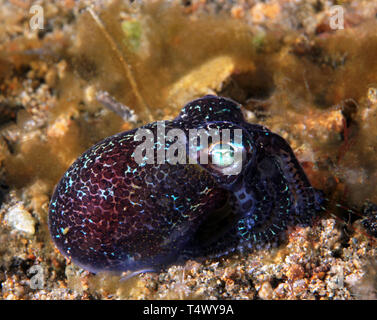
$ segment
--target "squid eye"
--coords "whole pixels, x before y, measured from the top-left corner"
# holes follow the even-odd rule
[[[212,164],[214,165],[222,168],[230,166],[234,163],[235,159],[235,149],[233,144],[226,144],[216,143],[211,146],[209,150],[209,156],[210,154]]]
[[[228,143],[215,143],[208,148],[208,153],[210,160],[210,167],[224,175],[232,175],[239,174],[242,168],[244,160],[246,159],[246,152],[245,148],[242,144]]]

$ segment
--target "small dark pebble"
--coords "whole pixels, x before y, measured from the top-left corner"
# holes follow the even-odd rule
[[[365,217],[362,221],[362,225],[366,230],[368,234],[374,237],[377,237],[377,205],[373,203],[369,202],[367,202],[363,207],[362,212]]]

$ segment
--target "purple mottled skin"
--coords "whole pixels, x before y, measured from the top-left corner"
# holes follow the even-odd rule
[[[279,238],[289,226],[296,223],[308,224],[320,209],[321,197],[311,186],[303,170],[286,141],[263,126],[247,123],[243,116],[240,105],[228,99],[212,96],[205,96],[186,105],[178,117],[171,121],[165,121],[166,130],[177,128],[187,133],[191,128],[242,129],[243,170],[237,175],[227,175],[225,168],[211,164],[138,164],[134,158],[134,150],[141,142],[134,140],[136,129],[109,137],[87,150],[67,171],[57,186],[50,203],[49,228],[53,239],[60,251],[80,266],[92,272],[153,269],[157,270],[170,264],[192,258],[223,255],[236,249],[241,250],[260,246]],[[143,126],[156,134],[156,122]]]

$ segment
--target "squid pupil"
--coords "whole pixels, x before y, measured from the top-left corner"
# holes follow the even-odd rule
[[[226,167],[232,165],[234,161],[234,150],[232,146],[228,144],[217,144],[212,147],[211,154],[212,164],[216,165],[220,167]]]

